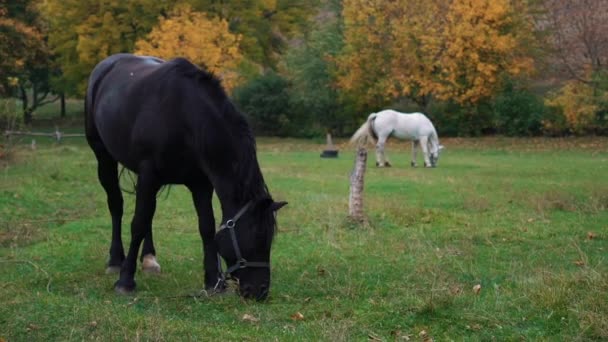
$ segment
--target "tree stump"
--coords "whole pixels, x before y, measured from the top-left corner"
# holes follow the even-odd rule
[[[365,218],[363,208],[364,175],[365,175],[367,156],[367,150],[362,147],[358,147],[355,157],[354,169],[351,174],[350,179],[349,211],[349,217],[354,220],[359,222],[363,222]]]

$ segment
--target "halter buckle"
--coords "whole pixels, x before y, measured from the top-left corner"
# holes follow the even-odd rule
[[[234,220],[230,219],[226,221],[225,226],[226,228],[230,228],[230,229],[234,228],[236,223],[235,222]]]
[[[239,269],[242,269],[247,267],[247,261],[243,258],[239,260],[238,259],[237,263],[239,267]]]

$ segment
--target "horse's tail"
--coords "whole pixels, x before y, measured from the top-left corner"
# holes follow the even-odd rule
[[[351,144],[357,145],[357,146],[361,147],[365,146],[368,142],[374,143],[377,138],[373,128],[373,122],[377,115],[377,113],[371,113],[365,123],[354,133],[350,140]]]

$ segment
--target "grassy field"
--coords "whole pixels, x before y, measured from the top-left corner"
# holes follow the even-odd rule
[[[387,150],[395,167],[388,169],[375,169],[371,153],[365,188],[365,206],[370,225],[358,228],[346,222],[349,176],[355,154],[342,143],[340,158],[333,160],[318,158],[324,146],[310,141],[261,139],[258,144],[260,164],[274,198],[290,202],[279,214],[279,231],[272,251],[273,283],[268,302],[244,301],[233,293],[211,297],[193,297],[203,285],[201,243],[189,194],[177,185],[160,198],[154,224],[158,256],[164,272],[157,277],[137,273],[138,291],[134,297],[117,296],[111,287],[116,277],[103,274],[111,234],[103,189],[97,182],[95,159],[82,140],[67,140],[61,144],[39,140],[36,149],[18,145],[0,166],[0,341],[109,340],[250,340],[399,341],[416,340],[455,341],[528,340],[566,341],[608,340],[608,138],[556,139],[443,139],[446,150],[437,169],[409,168],[409,145],[392,143]],[[125,223],[133,212],[133,196],[125,195]]]

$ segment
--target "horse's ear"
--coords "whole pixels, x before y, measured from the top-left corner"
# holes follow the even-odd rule
[[[274,202],[270,205],[270,209],[274,212],[278,211],[279,209],[288,204],[288,202],[282,201],[280,202]]]

